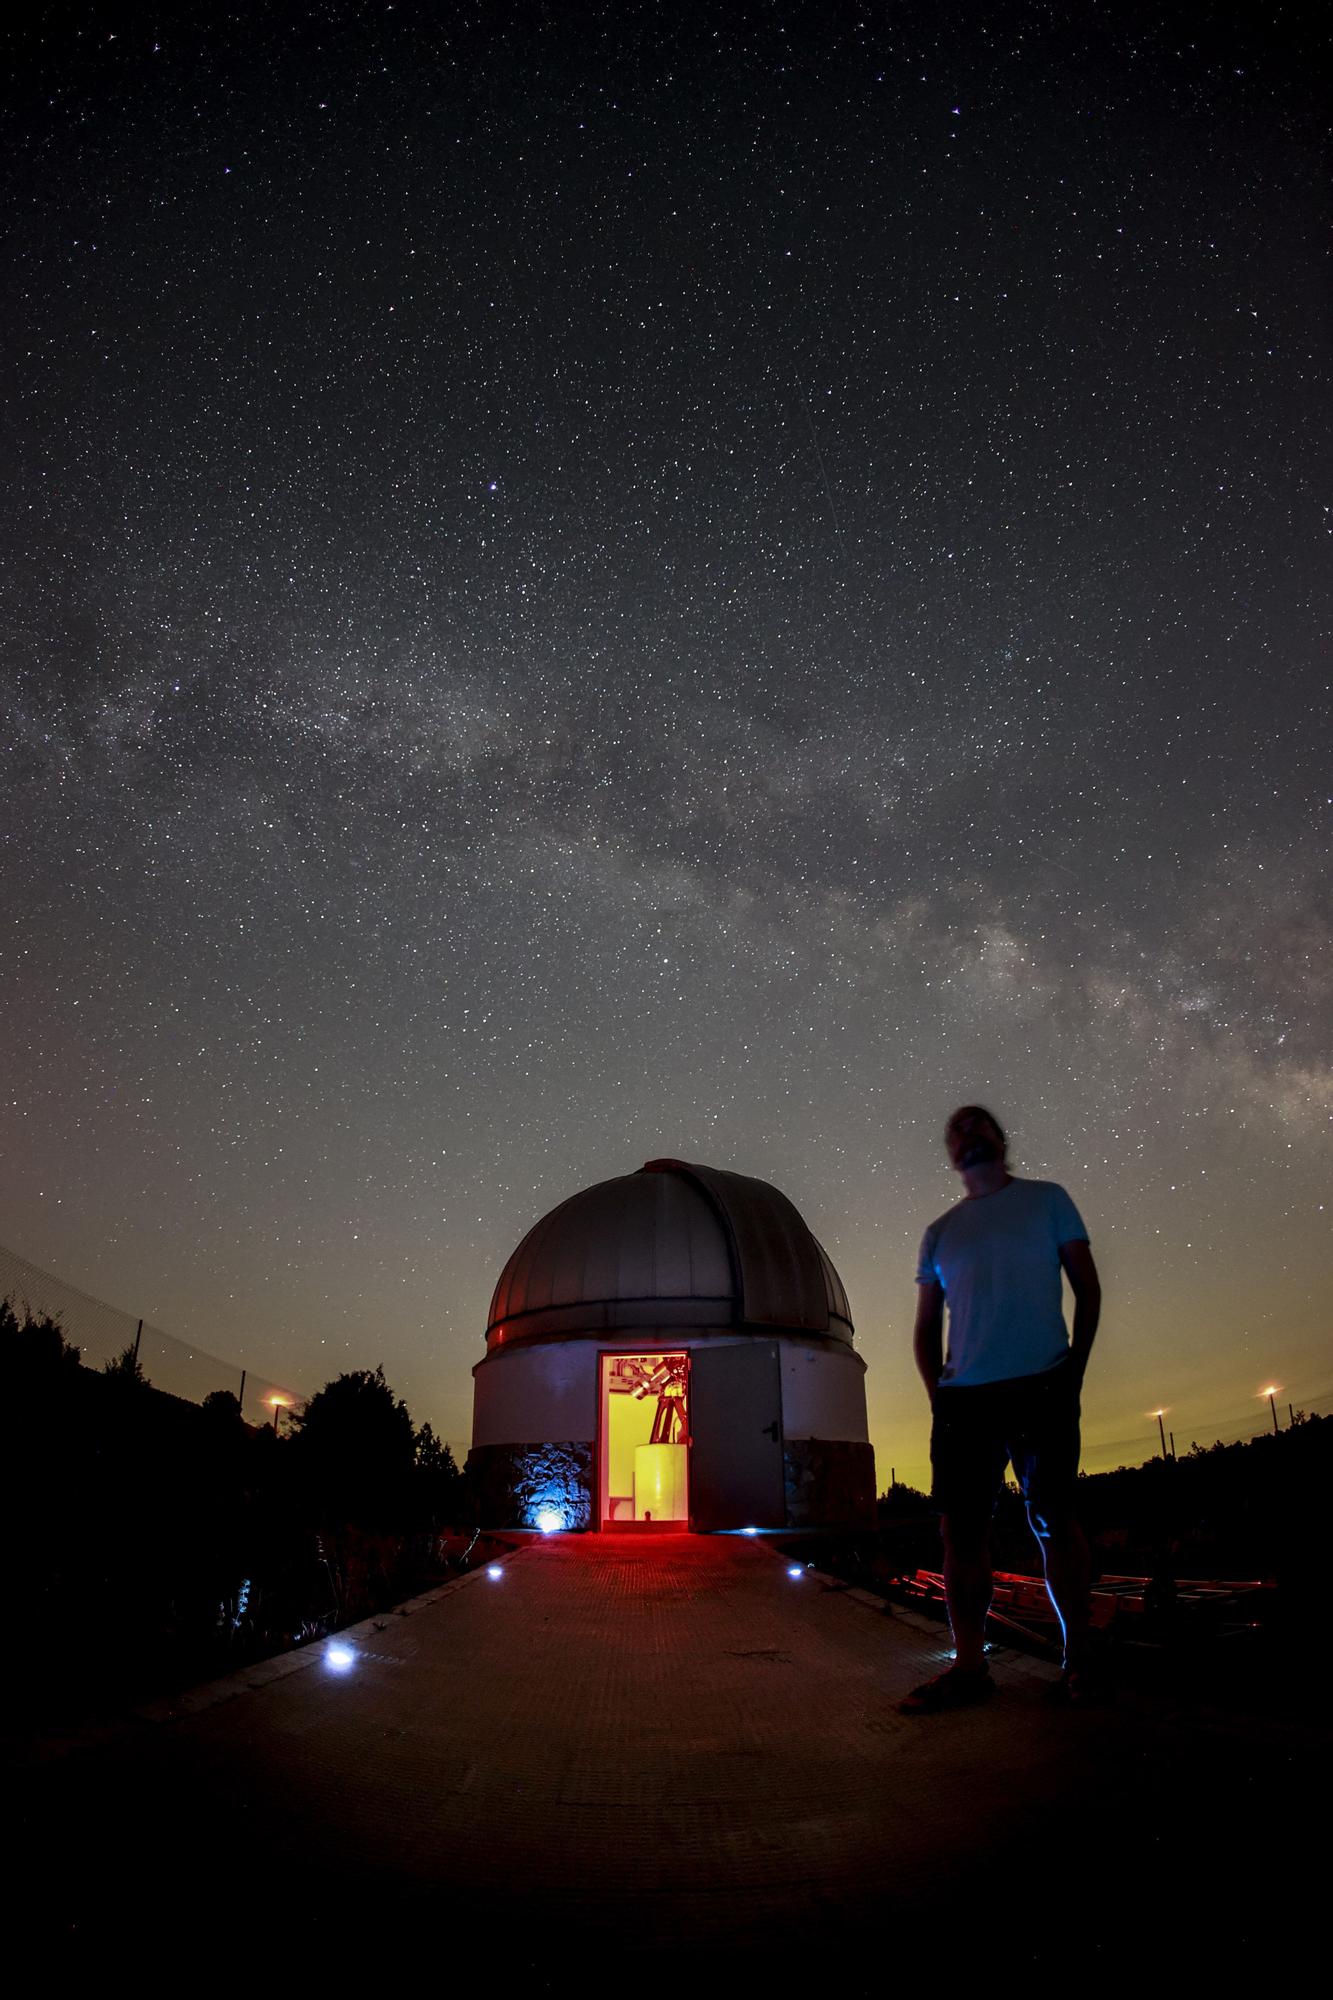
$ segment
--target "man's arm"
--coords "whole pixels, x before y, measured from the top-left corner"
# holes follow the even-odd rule
[[[1099,1322],[1101,1302],[1101,1287],[1089,1244],[1086,1240],[1073,1240],[1059,1246],[1058,1255],[1073,1292],[1075,1305],[1071,1341],[1071,1355],[1080,1379],[1085,1371]]]
[[[916,1364],[932,1402],[943,1366],[944,1289],[938,1280],[927,1280],[918,1284],[918,1296],[914,1335],[914,1352]]]

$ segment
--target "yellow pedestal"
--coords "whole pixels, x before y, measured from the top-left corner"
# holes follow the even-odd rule
[[[655,1521],[688,1520],[687,1479],[687,1447],[684,1443],[664,1444],[649,1444],[638,1445],[634,1451],[634,1519],[641,1521],[650,1517]]]

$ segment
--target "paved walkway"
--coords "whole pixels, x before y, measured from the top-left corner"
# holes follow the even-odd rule
[[[707,1986],[704,1969],[834,1967],[851,1992],[879,1992],[906,1966],[1019,1968],[1163,1963],[1157,1929],[1196,1967],[1222,1924],[1232,1967],[1284,1925],[1301,1860],[1280,1816],[1315,1747],[1298,1731],[1242,1741],[1231,1725],[1123,1702],[1098,1714],[1054,1712],[1041,1698],[1052,1671],[1014,1654],[997,1659],[1001,1694],[984,1710],[930,1719],[901,1717],[895,1700],[944,1659],[944,1630],[786,1566],[769,1547],[738,1538],[659,1537],[535,1540],[505,1560],[498,1580],[481,1571],[357,1633],[345,1673],[307,1652],[253,1671],[254,1685],[223,1701],[206,1691],[189,1712],[28,1774],[27,1853],[38,1858],[31,1907],[63,1937],[108,1951],[215,1941],[237,1967],[275,1949],[289,1966],[308,1947],[396,1960],[407,1939],[431,1938],[456,1972],[473,1959],[500,1968],[500,1990],[556,1990],[564,1966],[637,1996],[653,1963]]]

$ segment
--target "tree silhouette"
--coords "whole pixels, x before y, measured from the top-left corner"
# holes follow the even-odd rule
[[[437,1438],[430,1423],[426,1421],[417,1432],[415,1446],[416,1486],[418,1505],[432,1529],[457,1520],[463,1497],[463,1478],[448,1444]]]
[[[359,1370],[340,1375],[318,1392],[308,1404],[293,1448],[302,1484],[322,1521],[341,1520],[377,1530],[397,1526],[410,1516],[416,1445],[410,1413],[385,1380],[382,1364],[373,1371]]]
[[[6,1357],[14,1378],[26,1389],[53,1388],[68,1380],[80,1369],[81,1350],[66,1341],[61,1323],[49,1314],[34,1316],[26,1304],[21,1322],[11,1300],[0,1301],[0,1339],[5,1343]]]
[[[146,1388],[151,1386],[138,1359],[132,1342],[118,1355],[104,1364],[102,1373],[126,1388]]]

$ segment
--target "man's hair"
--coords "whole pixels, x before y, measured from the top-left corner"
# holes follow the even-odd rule
[[[975,1104],[959,1106],[950,1116],[946,1124],[945,1135],[947,1140],[963,1121],[979,1118],[987,1120],[999,1136],[1002,1147],[1007,1150],[1007,1137],[998,1119],[986,1107]]]

